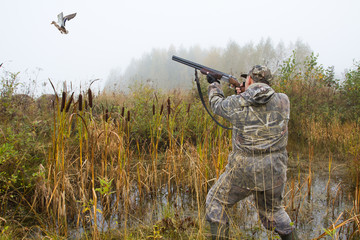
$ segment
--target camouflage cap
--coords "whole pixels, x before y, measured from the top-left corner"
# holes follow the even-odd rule
[[[242,77],[246,78],[249,74],[255,82],[263,81],[270,82],[272,79],[272,75],[270,70],[268,67],[260,65],[256,65],[252,67],[248,74],[241,74],[241,78]]]

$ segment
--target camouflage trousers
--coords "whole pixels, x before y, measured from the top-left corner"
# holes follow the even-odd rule
[[[288,234],[292,232],[294,227],[291,226],[291,221],[282,204],[284,188],[284,184],[280,185],[268,190],[260,191],[253,190],[238,186],[237,181],[242,176],[234,176],[235,174],[227,169],[219,178],[217,182],[213,185],[208,194],[206,200],[206,221],[224,224],[229,223],[228,213],[231,207],[239,201],[251,195],[254,196],[256,206],[259,212],[260,219],[265,228],[269,230],[274,230],[280,234]]]

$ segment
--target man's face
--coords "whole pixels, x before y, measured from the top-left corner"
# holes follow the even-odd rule
[[[247,89],[253,82],[253,81],[250,75],[248,75],[245,82],[245,90],[247,90]]]

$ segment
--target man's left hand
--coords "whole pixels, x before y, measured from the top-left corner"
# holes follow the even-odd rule
[[[220,83],[220,81],[216,79],[213,75],[209,74],[207,74],[207,80],[209,84],[210,82],[210,84],[215,82]]]

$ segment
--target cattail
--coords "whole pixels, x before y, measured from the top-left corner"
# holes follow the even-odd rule
[[[66,106],[65,112],[68,112],[70,108],[71,104],[73,100],[73,98],[74,92],[73,92]]]
[[[170,102],[170,98],[168,98],[167,103],[168,103],[167,108],[167,112],[169,116],[171,112],[171,110],[170,104],[171,104]]]
[[[153,113],[154,116],[155,114],[155,107],[154,103],[152,107]]]
[[[188,104],[187,112],[189,115],[191,104],[191,103]]]
[[[161,106],[160,115],[162,115],[164,107],[163,103]]]
[[[89,87],[88,92],[89,107],[92,108],[93,106],[93,98],[91,89]]]
[[[78,98],[78,107],[79,111],[82,111],[83,110],[82,95],[81,93]]]
[[[121,117],[124,118],[125,110],[124,106],[123,105],[121,113]]]
[[[109,113],[107,108],[105,111],[105,122],[107,122],[109,118]]]
[[[130,119],[130,110],[128,110],[127,115],[127,120],[129,123]]]
[[[62,98],[60,111],[63,112],[64,108],[65,108],[66,98],[66,93],[64,90],[62,93]]]

